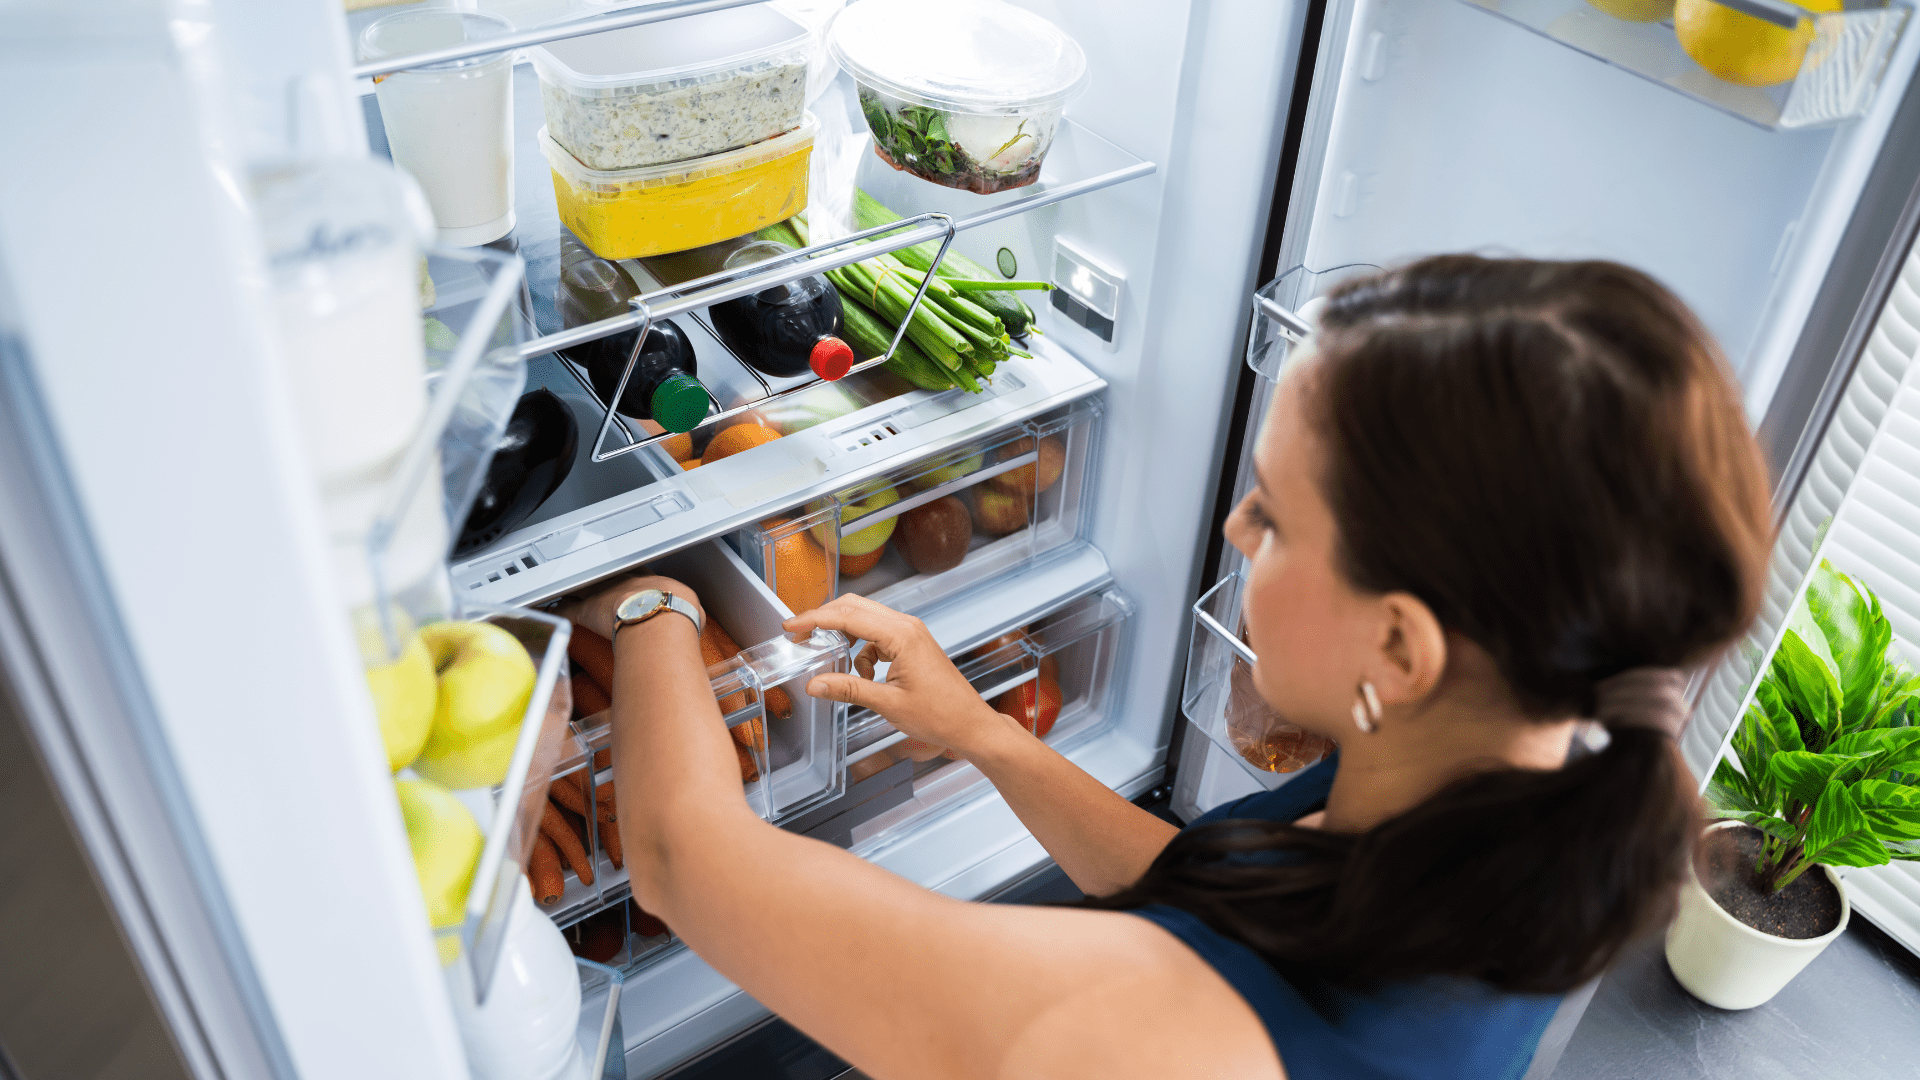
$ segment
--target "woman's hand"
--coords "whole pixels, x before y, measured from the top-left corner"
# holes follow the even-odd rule
[[[815,677],[806,688],[808,694],[874,710],[912,738],[969,758],[992,740],[1024,729],[990,707],[964,678],[921,621],[851,593],[788,620],[783,627],[791,633],[810,633],[815,627],[835,630],[870,643],[853,658],[858,674],[828,674]],[[875,663],[890,664],[884,682],[873,681]]]
[[[613,636],[615,613],[620,604],[637,593],[649,589],[665,591],[691,603],[705,615],[699,599],[692,589],[674,579],[653,575],[638,575],[616,580],[607,584],[592,595],[563,603],[554,609],[555,613],[610,640]]]

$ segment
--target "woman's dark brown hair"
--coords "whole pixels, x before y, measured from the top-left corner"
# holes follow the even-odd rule
[[[1306,405],[1329,462],[1322,483],[1339,532],[1339,569],[1360,590],[1416,594],[1446,627],[1484,647],[1528,712],[1543,721],[1592,713],[1596,683],[1634,667],[1700,665],[1742,633],[1758,608],[1771,532],[1766,474],[1730,372],[1702,327],[1678,299],[1646,275],[1617,264],[1439,256],[1338,287],[1320,318],[1320,357],[1309,362]],[[1613,728],[1606,748],[1549,773],[1508,769],[1476,773],[1360,836],[1341,836],[1264,821],[1221,822],[1182,832],[1131,890],[1092,903],[1115,909],[1159,902],[1188,910],[1288,973],[1313,974],[1350,987],[1421,975],[1471,976],[1510,991],[1565,992],[1599,973],[1628,940],[1668,919],[1699,821],[1693,783],[1670,737],[1644,728]]]

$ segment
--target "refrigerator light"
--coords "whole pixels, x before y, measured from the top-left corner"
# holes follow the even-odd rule
[[[1102,265],[1073,246],[1069,240],[1056,239],[1055,262],[1051,304],[1072,322],[1093,334],[1112,347],[1125,275]]]

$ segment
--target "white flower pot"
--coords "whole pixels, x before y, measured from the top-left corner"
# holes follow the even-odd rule
[[[1684,988],[1704,1002],[1725,1009],[1746,1009],[1761,1005],[1772,997],[1848,927],[1851,905],[1841,879],[1827,866],[1816,867],[1840,890],[1842,907],[1838,924],[1826,934],[1812,939],[1785,939],[1750,928],[1725,911],[1705,891],[1691,871],[1681,891],[1678,915],[1667,931],[1665,951],[1672,972]],[[1721,822],[1707,831],[1735,826],[1738,822]]]

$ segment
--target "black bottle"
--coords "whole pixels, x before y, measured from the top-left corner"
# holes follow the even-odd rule
[[[826,381],[844,377],[854,360],[852,349],[842,340],[843,308],[837,290],[817,274],[711,306],[709,313],[717,335],[743,361],[766,375],[785,378],[813,374]],[[746,246],[729,257],[724,267],[738,269],[791,250],[778,242],[762,241]]]

